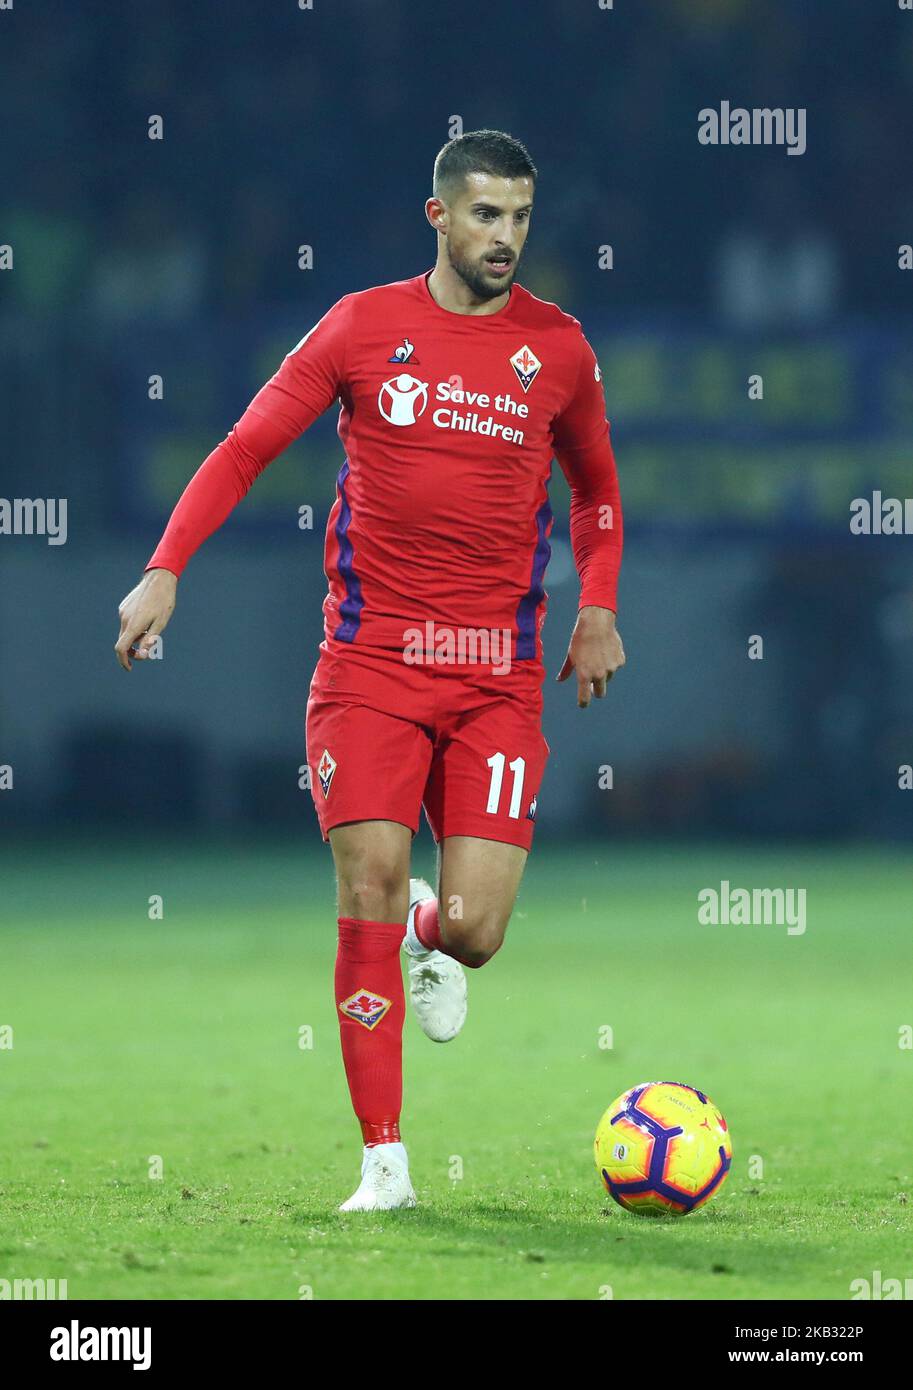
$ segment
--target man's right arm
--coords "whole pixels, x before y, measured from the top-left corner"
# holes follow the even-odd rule
[[[131,670],[130,656],[147,658],[155,637],[163,630],[174,608],[177,582],[191,556],[224,521],[249,490],[259,474],[337,398],[345,378],[346,348],[350,331],[353,297],[348,295],[338,302],[285,358],[274,376],[263,386],[227,437],[208,455],[187,486],[174,509],[162,537],[145,568],[144,578],[120,605],[121,630],[114,650],[123,669]]]

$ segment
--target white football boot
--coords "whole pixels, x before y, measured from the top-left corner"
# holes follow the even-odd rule
[[[394,1142],[364,1148],[360,1185],[353,1195],[338,1208],[342,1212],[387,1210],[415,1206],[416,1200],[409,1175],[407,1154],[402,1142]]]
[[[467,1015],[467,987],[465,973],[459,962],[439,951],[425,948],[416,935],[414,924],[415,911],[419,903],[436,897],[429,884],[421,879],[410,879],[410,900],[403,948],[409,959],[408,970],[411,1002],[421,1027],[427,1036],[437,1042],[450,1041],[461,1031]]]

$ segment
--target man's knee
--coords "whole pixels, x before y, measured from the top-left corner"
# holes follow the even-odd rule
[[[404,920],[408,896],[407,880],[387,863],[368,859],[340,873],[338,881],[340,910],[345,914],[362,920],[390,922]]]
[[[442,939],[447,948],[468,968],[480,968],[494,956],[503,943],[507,925],[507,918],[491,913],[480,917],[447,921],[442,924]]]
[[[404,922],[409,901],[409,868],[382,854],[367,851],[348,856],[336,868],[336,879],[339,885],[339,909],[343,916],[356,917],[363,922]]]
[[[394,846],[384,843],[372,843],[368,835],[357,839],[350,836],[335,848],[340,913],[357,919],[389,922],[404,921],[408,900],[408,858],[392,851]]]

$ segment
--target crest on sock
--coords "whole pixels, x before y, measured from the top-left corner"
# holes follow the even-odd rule
[[[370,1031],[376,1027],[391,1007],[392,1001],[369,990],[359,988],[337,1006],[343,1014],[366,1027]]]

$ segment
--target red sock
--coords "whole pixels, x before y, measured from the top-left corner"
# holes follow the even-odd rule
[[[428,899],[420,902],[416,908],[413,923],[416,935],[423,946],[427,949],[446,951],[441,938],[437,899]]]
[[[405,1012],[405,1002],[399,950],[406,930],[403,923],[382,923],[340,917],[335,975],[335,994],[339,1018],[343,1059],[353,1108],[361,1124],[364,1143],[368,1146],[400,1140],[399,1123],[402,1099],[402,1036]]]

